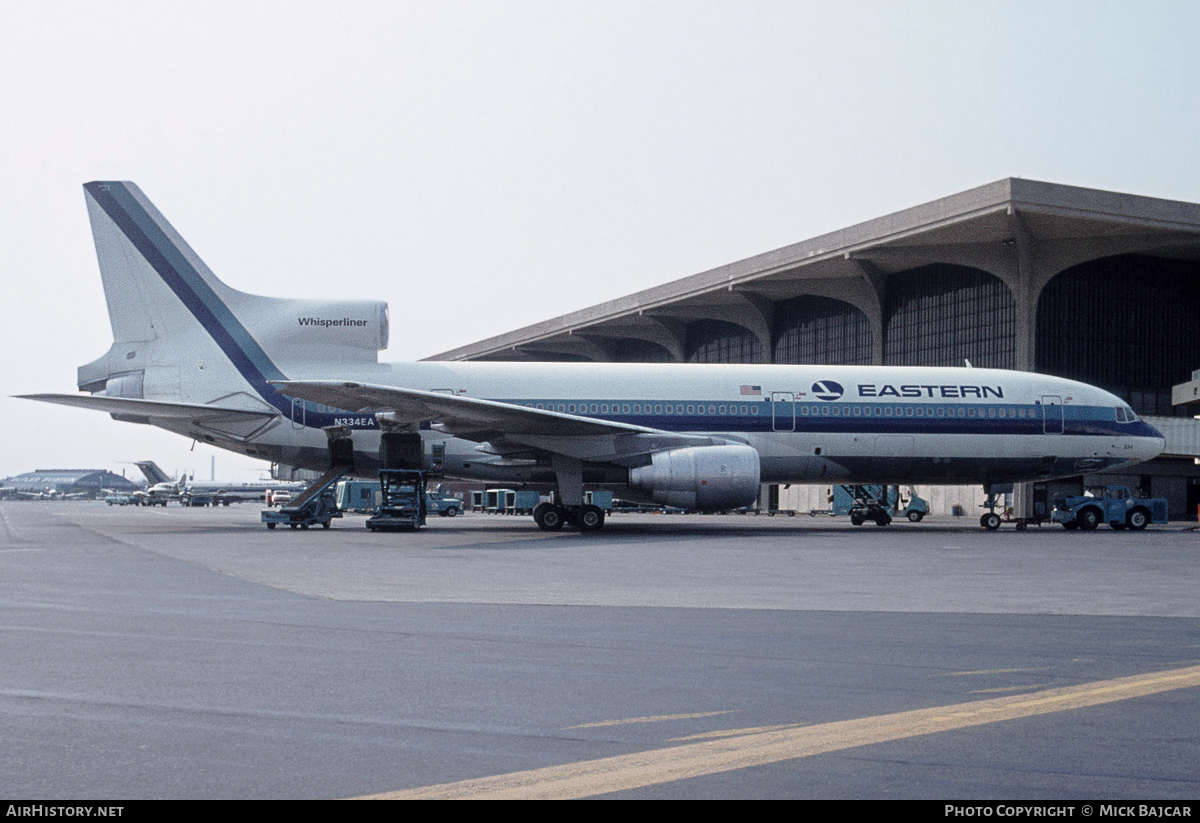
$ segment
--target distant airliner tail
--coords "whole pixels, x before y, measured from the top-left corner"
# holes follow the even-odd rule
[[[171,480],[161,468],[153,461],[135,461],[135,465],[142,471],[150,485],[168,482]]]

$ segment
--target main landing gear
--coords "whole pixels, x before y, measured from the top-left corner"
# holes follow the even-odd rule
[[[553,503],[543,502],[533,509],[533,514],[536,524],[544,531],[560,531],[566,524],[571,524],[584,532],[598,531],[602,528],[605,518],[603,510],[596,506],[588,504],[579,506],[561,506]]]
[[[583,465],[580,459],[555,453],[551,459],[556,478],[556,503],[543,502],[534,508],[533,516],[538,526],[544,531],[558,531],[570,523],[584,533],[598,531],[603,527],[605,518],[603,510],[594,505],[584,503],[582,475]]]

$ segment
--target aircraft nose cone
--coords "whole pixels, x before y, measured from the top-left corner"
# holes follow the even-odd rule
[[[1144,430],[1139,439],[1138,457],[1143,460],[1150,460],[1162,454],[1165,449],[1165,437],[1158,429],[1142,420]]]

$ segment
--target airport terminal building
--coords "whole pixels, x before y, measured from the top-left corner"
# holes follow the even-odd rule
[[[1200,205],[1012,178],[960,193],[436,355],[431,360],[494,360],[966,366],[1018,369],[1076,379],[1112,391],[1167,435],[1167,454],[1120,477],[1087,477],[1086,482],[1124,483],[1144,495],[1168,498],[1172,518],[1194,517],[1200,502],[1200,425],[1189,408],[1171,406],[1171,389],[1200,369]],[[766,487],[760,505],[802,511],[825,507],[826,487]],[[982,489],[935,490],[919,489],[939,513],[961,504],[969,515],[982,499]],[[1017,489],[1017,510],[1029,508],[1028,490]]]
[[[39,469],[4,479],[0,484],[4,491],[31,495],[51,493],[62,496],[77,496],[93,498],[101,496],[105,488],[126,492],[136,490],[138,486],[124,477],[103,469]]]

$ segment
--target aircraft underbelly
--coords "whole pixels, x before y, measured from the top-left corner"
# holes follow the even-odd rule
[[[810,435],[800,432],[760,439],[753,443],[760,452],[763,483],[850,482],[899,482],[937,484],[1028,481],[1095,472],[1120,467],[1138,458],[1124,453],[1117,445],[1102,437],[1058,435],[1032,436],[985,436],[967,437],[920,435]]]

